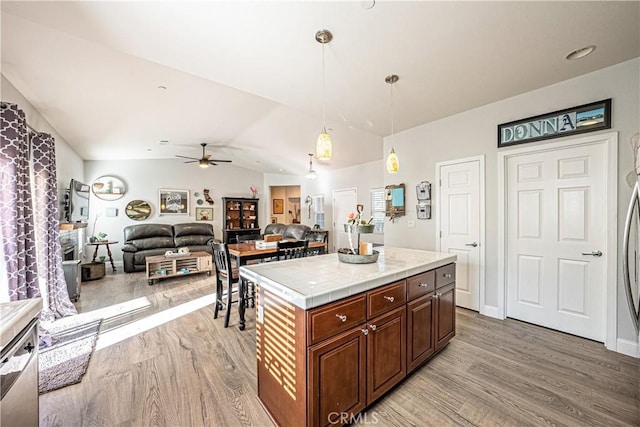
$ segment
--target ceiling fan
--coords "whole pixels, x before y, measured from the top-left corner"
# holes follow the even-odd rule
[[[233,162],[230,160],[210,159],[211,154],[205,154],[205,148],[207,144],[205,143],[201,143],[202,149],[202,158],[199,159],[191,157],[176,155],[175,156],[180,158],[191,159],[183,163],[193,163],[197,162],[201,168],[206,168],[212,165],[217,165],[216,161],[217,162],[224,162],[228,163]]]

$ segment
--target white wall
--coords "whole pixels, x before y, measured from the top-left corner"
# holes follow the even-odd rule
[[[121,199],[114,201],[104,201],[90,194],[90,217],[87,235],[91,236],[101,232],[107,233],[109,240],[118,240],[119,244],[112,246],[112,252],[117,263],[121,263],[122,258],[123,232],[124,227],[134,224],[157,223],[175,224],[195,221],[195,207],[212,207],[214,211],[213,221],[206,221],[213,224],[215,237],[219,239],[223,239],[222,226],[222,218],[223,212],[222,197],[251,197],[250,185],[259,189],[259,218],[265,218],[260,212],[269,212],[261,186],[263,174],[228,164],[213,166],[203,169],[194,164],[185,164],[178,159],[157,160],[85,161],[86,182],[91,183],[100,176],[111,175],[120,178],[127,186],[126,194]],[[158,189],[185,189],[190,191],[190,200],[189,215],[158,215]],[[126,204],[133,200],[144,200],[152,206],[152,215],[144,221],[136,221],[127,217],[125,213]],[[211,206],[205,201],[202,205],[195,204],[198,198],[203,199],[202,195],[204,188],[209,189],[210,194],[215,204]],[[104,212],[107,207],[118,209],[118,217],[105,217]],[[95,215],[100,215],[98,219],[94,229]],[[201,193],[201,197],[194,197],[195,192]],[[107,255],[100,251],[98,255]],[[266,224],[261,221],[261,228]]]
[[[27,100],[2,74],[0,88],[2,101],[17,104],[25,113],[28,124],[37,131],[51,134],[55,139],[57,178],[60,202],[63,201],[64,192],[69,186],[70,180],[73,178],[84,182],[84,168],[83,161],[57,132]]]
[[[498,252],[497,229],[498,225],[497,186],[497,128],[498,124],[605,99],[612,98],[612,129],[600,132],[617,131],[619,140],[618,201],[618,247],[621,248],[625,214],[631,190],[624,177],[633,169],[633,157],[630,145],[631,136],[640,130],[640,59],[635,59],[608,68],[446,118],[408,130],[385,139],[384,148],[386,153],[392,145],[400,158],[400,172],[394,175],[384,174],[385,185],[405,182],[407,186],[407,215],[386,227],[385,244],[433,250],[435,246],[435,224],[434,220],[416,221],[416,229],[408,229],[406,220],[415,220],[416,194],[412,190],[418,182],[425,180],[435,182],[435,163],[441,161],[486,154],[486,270],[486,293],[485,298],[487,305],[497,305]],[[631,323],[624,294],[621,272],[619,267],[618,278],[618,338],[637,342]]]

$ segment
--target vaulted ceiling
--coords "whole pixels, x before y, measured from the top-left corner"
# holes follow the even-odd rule
[[[175,154],[199,157],[203,141],[214,158],[230,158],[235,164],[264,172],[304,174],[322,124],[323,97],[326,101],[327,126],[334,142],[334,157],[317,168],[341,168],[382,158],[382,138],[391,133],[391,92],[383,78],[392,73],[401,77],[393,87],[393,111],[396,132],[580,75],[640,56],[640,2],[411,2],[371,1],[311,2],[172,1],[1,2],[2,73],[23,94],[84,160],[172,158]],[[316,30],[328,28],[335,37],[325,48],[326,90],[322,96],[322,46],[314,40]],[[596,52],[576,62],[564,59],[570,51],[593,44]]]

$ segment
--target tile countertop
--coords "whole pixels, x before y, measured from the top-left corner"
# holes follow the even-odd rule
[[[30,299],[11,302],[0,303],[0,348],[3,348],[28,325],[30,321],[38,315],[42,308],[42,299],[38,297]]]
[[[336,253],[284,261],[242,266],[239,271],[241,276],[278,295],[302,309],[309,309],[353,295],[445,265],[456,261],[456,255],[428,251],[391,247],[374,248],[380,252],[378,263],[364,264],[351,264],[340,262]]]

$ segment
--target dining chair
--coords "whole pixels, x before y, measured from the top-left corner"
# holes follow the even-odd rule
[[[229,252],[226,243],[219,243],[211,242],[216,276],[216,298],[214,312],[214,319],[217,319],[219,309],[226,305],[224,328],[228,327],[232,303],[237,301],[233,301],[232,294],[238,292],[239,284],[239,277],[237,268],[232,268]],[[238,285],[234,291],[233,287],[234,283]],[[226,294],[226,303],[223,299]]]
[[[316,232],[312,230],[307,233],[306,238],[309,242],[322,242],[326,245],[322,247],[310,248],[307,249],[307,256],[312,256],[325,254],[325,249],[328,239],[328,234],[325,232]]]
[[[297,241],[281,241],[277,242],[277,261],[297,258],[305,257],[307,256],[308,242],[307,240],[299,240]]]
[[[250,242],[261,239],[261,235],[257,234],[250,234],[246,235],[238,235],[237,238],[237,242],[239,243],[243,243]]]

